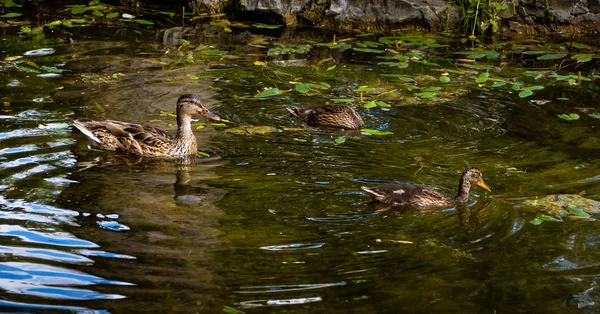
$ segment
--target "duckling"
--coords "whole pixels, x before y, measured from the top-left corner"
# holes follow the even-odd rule
[[[112,120],[82,122],[75,120],[72,124],[92,141],[92,145],[98,148],[132,154],[145,157],[174,158],[184,157],[197,154],[198,147],[196,138],[192,131],[191,124],[192,115],[197,114],[213,120],[220,120],[219,116],[211,112],[203,106],[198,96],[191,94],[185,94],[178,99],[176,108],[177,118],[177,131],[174,137],[163,131],[154,127]]]
[[[288,107],[287,109],[293,118],[298,118],[302,119],[303,123],[312,126],[317,126],[357,130],[364,127],[364,123],[360,115],[350,107],[339,105],[328,105],[312,108],[308,108]]]
[[[473,182],[485,190],[491,193],[491,189],[483,181],[481,172],[478,168],[469,166],[462,171],[457,195],[454,197],[448,197],[434,189],[416,185],[387,183],[372,188],[363,186],[360,189],[370,194],[373,200],[388,204],[395,206],[407,206],[419,208],[441,208],[450,206],[456,204],[463,204],[468,202],[471,185]]]

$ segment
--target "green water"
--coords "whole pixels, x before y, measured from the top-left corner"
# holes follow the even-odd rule
[[[1,78],[3,107],[0,144],[2,184],[0,247],[5,256],[0,269],[1,306],[15,310],[73,311],[219,313],[227,306],[250,313],[288,312],[293,313],[507,313],[524,312],[557,313],[596,312],[600,296],[596,286],[600,257],[597,220],[565,218],[563,222],[531,223],[539,213],[523,205],[523,200],[562,192],[600,200],[599,121],[591,115],[600,112],[598,80],[573,83],[523,76],[524,71],[557,67],[516,53],[506,53],[501,60],[479,60],[495,77],[524,79],[526,86],[545,85],[530,98],[520,98],[512,88],[479,87],[473,80],[486,70],[461,68],[454,53],[478,46],[447,35],[419,34],[448,46],[400,49],[405,53],[418,52],[439,66],[413,62],[406,69],[390,68],[372,53],[315,46],[307,53],[273,55],[277,41],[295,47],[300,43],[331,41],[331,34],[237,29],[232,34],[204,25],[184,37],[191,42],[188,47],[166,46],[159,32],[149,27],[95,27],[76,28],[70,44],[60,32],[38,41],[9,32],[1,46],[4,56],[21,56],[37,65],[54,66],[64,71],[50,78],[22,70],[5,61]],[[63,127],[74,119],[109,118],[153,125],[174,132],[174,118],[160,114],[161,110],[173,111],[176,99],[183,93],[197,93],[209,108],[230,122],[196,130],[200,150],[208,154],[189,170],[167,161],[139,160],[88,149],[89,142],[80,134]],[[492,193],[473,188],[469,206],[430,211],[396,208],[382,212],[359,187],[384,182],[405,182],[432,186],[449,195],[456,193],[460,172],[467,164],[479,167]],[[367,128],[393,133],[379,136],[360,132],[307,128],[290,119],[285,108],[291,105],[321,105],[335,98],[355,98],[351,105],[362,115]],[[294,89],[298,82],[326,83],[331,87],[304,94]],[[593,63],[558,71],[594,78]],[[474,74],[450,74],[453,81],[445,86],[438,78],[447,68],[478,71]],[[441,87],[431,99],[415,98],[413,87]],[[285,93],[265,98],[253,97],[266,87],[276,87]],[[381,73],[405,74],[417,83],[382,77]],[[386,101],[391,107],[364,108],[364,104],[373,99]],[[208,44],[227,53],[219,56],[200,53]],[[567,122],[558,115],[577,113],[580,119]],[[360,85],[378,89],[364,94],[360,103]],[[338,37],[365,41],[354,34]],[[36,68],[21,60],[17,65]],[[540,105],[530,100],[550,100]],[[367,37],[374,42],[383,35]]]

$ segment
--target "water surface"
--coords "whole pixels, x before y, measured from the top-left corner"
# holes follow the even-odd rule
[[[8,311],[133,312],[222,312],[226,306],[247,312],[335,313],[360,312],[366,313],[595,312],[600,298],[597,287],[599,261],[598,222],[589,218],[531,224],[538,212],[523,205],[523,200],[557,193],[584,194],[600,200],[598,120],[585,114],[600,111],[597,81],[585,82],[578,86],[552,83],[532,98],[551,101],[539,106],[509,89],[479,88],[474,84],[441,93],[444,97],[416,99],[403,83],[377,76],[392,71],[417,77],[433,74],[425,65],[413,64],[406,70],[388,69],[373,54],[314,47],[308,54],[273,55],[274,42],[298,43],[331,41],[331,34],[311,33],[310,39],[289,31],[224,31],[204,25],[185,37],[195,47],[210,45],[228,53],[223,55],[199,55],[166,41],[156,29],[134,25],[129,28],[103,27],[78,28],[71,43],[56,35],[35,42],[11,32],[0,46],[6,56],[20,56],[39,65],[53,66],[65,70],[57,75],[25,72],[6,63],[1,77],[3,112],[0,118],[0,187],[0,250],[5,258],[0,264],[1,305]],[[161,111],[173,111],[176,99],[183,93],[198,93],[207,106],[231,122],[197,129],[200,150],[211,157],[200,157],[192,169],[166,161],[141,160],[88,149],[89,141],[65,126],[73,120],[103,117],[153,125],[173,132],[175,120]],[[382,213],[359,188],[383,182],[406,182],[431,186],[449,195],[455,193],[460,172],[467,164],[479,167],[493,193],[474,188],[468,206],[429,211],[396,208]],[[359,97],[353,90],[363,85],[397,92],[385,101],[392,106],[366,109],[357,101],[351,104],[363,117],[368,128],[393,133],[385,136],[304,127],[287,116],[285,106],[323,104],[333,98]],[[450,47],[429,52],[447,67],[454,63],[452,51],[470,48],[458,38],[428,34]],[[332,87],[311,95],[293,92],[295,82],[325,82]],[[516,73],[530,65],[517,56],[501,65]],[[288,92],[271,98],[253,97],[265,87],[276,87]],[[580,120],[566,122],[557,115],[578,111]],[[434,76],[430,85],[441,85]],[[254,61],[269,61],[266,67]]]

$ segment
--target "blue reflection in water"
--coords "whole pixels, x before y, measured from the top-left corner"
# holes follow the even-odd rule
[[[99,299],[120,299],[126,297],[118,294],[106,294],[86,289],[73,288],[56,286],[86,286],[99,284],[118,285],[124,286],[133,284],[125,282],[109,280],[96,276],[65,268],[35,263],[13,262],[0,263],[0,288],[8,293],[21,294],[54,299],[88,300]]]
[[[55,232],[51,233],[32,231],[20,226],[12,225],[0,225],[0,236],[10,236],[17,237],[24,242],[39,243],[60,246],[94,248],[99,247],[98,245],[90,241],[79,239],[70,234],[62,232]]]
[[[80,313],[93,314],[106,314],[110,312],[103,310],[90,309],[84,307],[68,306],[47,305],[39,304],[33,304],[17,302],[13,302],[4,300],[0,300],[0,307],[16,308],[23,309],[53,310],[71,311]]]

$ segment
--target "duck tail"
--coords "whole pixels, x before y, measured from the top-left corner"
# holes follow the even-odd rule
[[[77,120],[74,120],[73,122],[73,126],[79,130],[79,131],[92,140],[98,143],[102,143],[101,142],[85,125],[85,124]]]
[[[373,198],[378,199],[383,199],[384,197],[384,195],[377,192],[370,188],[365,186],[361,186],[361,189],[366,192],[370,194]]]
[[[300,109],[297,107],[286,107],[286,110],[290,113],[291,117],[293,117],[295,118],[300,116]]]

